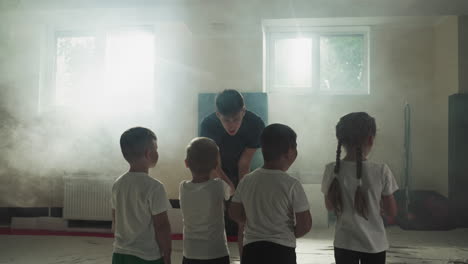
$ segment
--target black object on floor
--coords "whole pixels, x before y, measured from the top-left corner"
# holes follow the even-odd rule
[[[180,208],[180,200],[178,199],[169,199],[170,205],[171,203],[172,208],[176,208],[176,209]]]
[[[0,225],[11,225],[11,217],[46,217],[48,216],[53,217],[62,217],[63,208],[59,207],[50,207],[52,208],[42,207],[0,207]]]
[[[87,228],[106,229],[110,229],[112,226],[112,221],[100,221],[80,220],[68,220],[68,227],[73,228]]]
[[[405,210],[405,204],[406,199],[404,191],[399,191],[395,192],[395,197],[398,206],[399,212],[396,220],[398,225],[403,229],[410,230],[449,230],[455,228],[450,212],[449,199],[434,191],[417,190],[410,192],[411,201],[408,207],[408,211]]]

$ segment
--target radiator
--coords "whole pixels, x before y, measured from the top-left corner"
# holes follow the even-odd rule
[[[71,176],[67,177],[64,177],[64,201],[63,218],[71,220],[98,220],[105,221],[112,220],[111,207],[111,190],[114,179],[98,179],[94,177],[78,176]]]

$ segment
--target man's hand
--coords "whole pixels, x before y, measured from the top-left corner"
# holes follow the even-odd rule
[[[240,159],[239,160],[238,165],[239,181],[247,174],[250,172],[251,161],[252,161],[254,155],[257,150],[258,149],[252,148],[245,148],[245,149],[241,155]]]

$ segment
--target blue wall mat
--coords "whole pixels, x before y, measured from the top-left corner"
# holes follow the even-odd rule
[[[266,125],[268,124],[268,108],[267,93],[242,93],[244,98],[246,107],[249,111],[253,112],[263,119]],[[207,116],[215,111],[215,101],[216,93],[200,93],[198,97],[198,135],[200,132],[200,125],[202,120]],[[255,155],[251,164],[251,170],[255,169],[263,165],[263,158],[259,149]]]

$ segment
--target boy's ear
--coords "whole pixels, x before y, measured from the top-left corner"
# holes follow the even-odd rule
[[[294,160],[296,159],[298,154],[297,152],[297,148],[290,147],[287,153],[287,154],[288,159],[292,160],[290,159]]]
[[[368,141],[369,142],[367,142],[369,146],[373,146],[375,137],[373,136],[369,136]]]
[[[187,159],[184,160],[185,166],[187,168],[189,168],[189,165]]]
[[[146,159],[150,159],[151,151],[149,148],[146,148],[144,154],[144,155]]]

